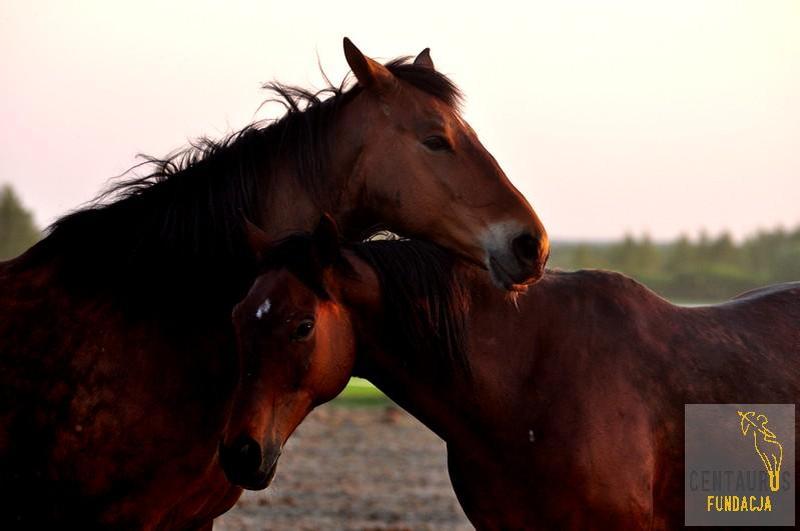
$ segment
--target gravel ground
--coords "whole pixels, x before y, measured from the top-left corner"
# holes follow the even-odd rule
[[[245,493],[234,508],[215,521],[216,531],[246,530],[468,530],[472,529],[457,502],[447,475],[445,444],[406,412],[394,407],[351,408],[328,404],[314,411],[302,424],[286,445],[273,484],[265,491]]]

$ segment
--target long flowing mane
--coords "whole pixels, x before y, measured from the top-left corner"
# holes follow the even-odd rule
[[[295,167],[287,176],[297,181],[324,210],[326,201],[335,200],[337,184],[329,179],[330,129],[338,110],[361,90],[358,86],[346,87],[347,79],[338,87],[332,86],[317,92],[275,83],[266,86],[284,103],[287,111],[283,117],[267,125],[255,123],[222,140],[200,139],[184,150],[163,159],[149,157],[135,169],[150,168],[149,174],[119,181],[87,207],[59,219],[49,228],[48,235],[30,251],[29,258],[58,262],[67,284],[80,290],[113,295],[116,303],[144,307],[152,314],[154,295],[166,314],[176,309],[165,302],[180,302],[181,306],[201,305],[228,308],[234,304],[246,286],[253,265],[243,234],[244,219],[259,220],[278,161],[287,161]],[[408,58],[399,58],[386,65],[395,76],[453,106],[460,101],[460,92],[445,75],[409,63]]]
[[[457,259],[453,254],[432,243],[415,240],[377,240],[356,245],[353,250],[373,267],[380,282],[385,328],[382,332],[387,340],[386,344],[398,355],[408,360],[412,364],[422,356],[432,359],[439,376],[445,378],[455,369],[470,372],[466,342],[466,323],[469,306],[469,296],[456,271]]]

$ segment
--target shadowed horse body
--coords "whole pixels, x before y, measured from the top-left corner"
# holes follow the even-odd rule
[[[298,247],[302,237],[275,247],[247,297],[237,307],[234,318],[241,354],[256,368],[250,388],[259,390],[235,405],[232,422],[249,429],[253,440],[272,447],[273,456],[309,408],[337,394],[352,373],[367,378],[446,441],[450,476],[459,501],[473,524],[480,529],[669,529],[683,526],[684,403],[796,403],[800,397],[800,283],[776,286],[746,294],[723,304],[694,308],[676,307],[624,275],[602,271],[551,272],[515,302],[496,290],[476,270],[454,260],[451,254],[431,244],[413,241],[378,241],[360,245],[341,254],[330,244],[332,229],[320,230]],[[269,315],[257,317],[257,307],[269,300]],[[305,263],[324,264],[311,272]],[[283,371],[274,370],[283,359]]]
[[[0,517],[4,525],[30,528],[58,522],[94,527],[183,529],[204,526],[234,503],[242,490],[228,482],[218,460],[218,446],[226,435],[232,399],[241,377],[230,320],[231,309],[245,294],[256,270],[244,228],[250,221],[271,238],[312,228],[322,211],[330,211],[351,236],[377,223],[398,231],[432,239],[489,269],[496,285],[513,291],[541,276],[548,242],[539,220],[458,114],[458,89],[434,68],[426,49],[414,62],[402,59],[383,65],[365,57],[346,39],[344,52],[358,82],[347,90],[331,88],[327,99],[295,88],[272,86],[285,99],[289,113],[272,125],[250,127],[221,143],[208,141],[166,161],[156,161],[153,174],[119,184],[105,201],[60,219],[43,240],[19,258],[0,264]]]

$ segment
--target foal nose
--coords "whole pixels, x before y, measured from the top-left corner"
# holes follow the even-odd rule
[[[545,264],[549,255],[549,245],[547,237],[534,236],[526,232],[515,237],[511,243],[514,255],[523,267],[527,269],[533,274],[536,280],[543,274]]]
[[[270,456],[265,456],[261,445],[250,436],[240,436],[230,447],[221,443],[219,453],[220,463],[227,478],[230,482],[246,489],[257,490],[266,488],[274,476],[281,447],[276,447],[274,451],[269,451]]]
[[[227,475],[236,477],[237,479],[251,476],[257,473],[262,463],[262,450],[260,444],[250,437],[244,436],[238,439],[229,447],[221,447],[220,452],[220,458],[223,468]]]

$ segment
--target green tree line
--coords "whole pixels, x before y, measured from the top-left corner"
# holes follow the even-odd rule
[[[800,225],[792,230],[779,229],[758,232],[737,244],[727,232],[713,238],[703,232],[695,240],[683,235],[670,243],[656,244],[646,234],[638,239],[628,234],[622,241],[605,244],[589,243],[555,244],[549,266],[569,270],[588,268],[599,268],[619,271],[635,278],[662,295],[674,300],[707,302],[727,299],[743,291],[768,284],[800,280]]]
[[[0,261],[9,259],[17,256],[39,240],[41,233],[35,224],[32,214],[24,208],[16,194],[8,184],[0,188]]]

